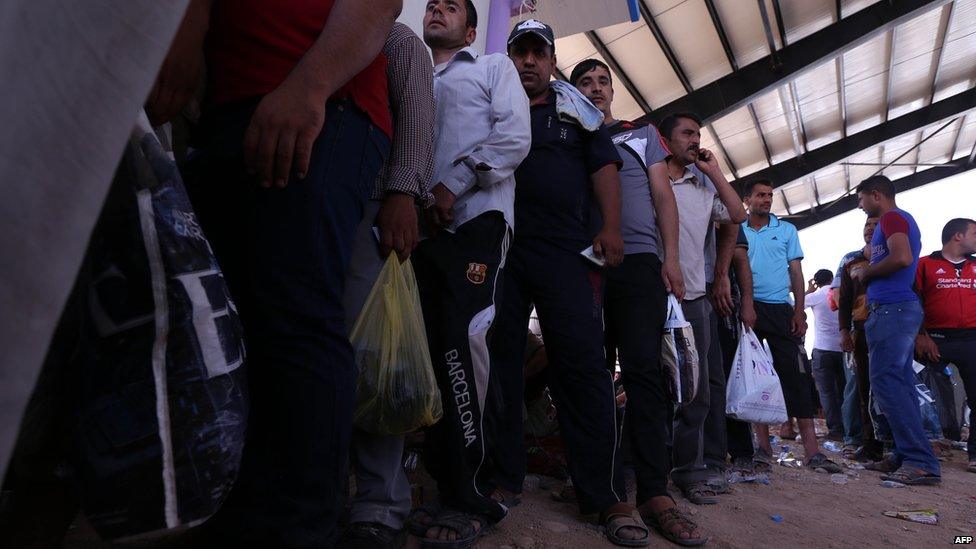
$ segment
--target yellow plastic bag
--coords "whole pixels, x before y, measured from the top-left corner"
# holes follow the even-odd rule
[[[395,254],[391,254],[381,271],[354,326],[350,337],[359,371],[357,386],[357,402],[353,421],[360,430],[377,434],[401,435],[435,423],[442,415],[441,399],[432,368],[415,275],[409,260],[400,265]]]

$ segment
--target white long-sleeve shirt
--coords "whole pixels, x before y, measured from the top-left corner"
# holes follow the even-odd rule
[[[480,55],[468,46],[455,53],[450,60],[434,67],[434,88],[437,112],[434,180],[431,186],[441,183],[457,197],[454,207],[454,222],[448,230],[452,230],[487,211],[501,211],[509,227],[514,227],[515,170],[527,155],[531,144],[529,101],[512,61],[502,54]]]

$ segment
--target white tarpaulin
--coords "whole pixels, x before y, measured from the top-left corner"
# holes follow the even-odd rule
[[[0,5],[0,145],[0,171],[5,196],[0,204],[0,346],[4,350],[0,362],[0,475],[4,474],[23,410],[32,389],[55,326],[74,279],[115,168],[189,0],[4,0]]]

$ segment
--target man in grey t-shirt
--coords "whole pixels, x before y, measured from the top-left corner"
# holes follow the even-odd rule
[[[668,162],[668,173],[680,212],[680,263],[686,286],[686,294],[682,306],[686,320],[692,324],[699,360],[699,391],[695,398],[682,407],[674,422],[674,466],[672,480],[692,503],[703,504],[717,503],[716,494],[722,490],[708,483],[713,475],[706,466],[704,428],[714,394],[717,405],[724,401],[725,377],[722,363],[712,351],[712,345],[719,345],[712,337],[717,331],[717,317],[706,294],[708,280],[714,269],[714,260],[708,265],[708,251],[715,246],[713,233],[714,223],[735,224],[745,220],[746,214],[739,196],[725,178],[714,154],[700,147],[700,120],[692,113],[680,113],[661,120],[661,130],[673,155]]]
[[[637,505],[645,521],[663,524],[662,535],[678,543],[698,542],[705,539],[689,514],[677,508],[667,489],[668,475],[671,468],[669,426],[673,404],[665,386],[660,357],[660,343],[667,312],[667,292],[680,297],[685,293],[678,256],[678,215],[674,195],[667,179],[666,162],[670,154],[655,127],[614,120],[611,111],[613,96],[612,78],[608,66],[591,58],[574,67],[570,81],[603,111],[608,129],[623,163],[619,173],[622,193],[621,229],[625,256],[620,266],[607,270],[604,305],[606,338],[610,369],[614,366],[612,358],[618,350],[627,402],[625,429],[630,441],[637,480]]]

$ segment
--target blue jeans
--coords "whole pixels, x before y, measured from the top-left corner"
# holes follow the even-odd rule
[[[854,360],[849,356],[845,356],[845,365],[844,369],[846,381],[843,397],[842,412],[845,434],[845,444],[850,445],[858,445],[862,438],[862,425],[860,411],[860,396],[858,392],[857,381],[856,376],[853,370],[848,364]]]
[[[828,436],[840,438],[846,433],[842,414],[842,409],[846,384],[844,357],[842,352],[819,349],[814,348],[813,352],[812,365],[813,375],[817,386],[821,404],[829,432]]]
[[[345,483],[346,463],[351,436],[357,371],[348,337],[343,302],[344,282],[358,223],[389,145],[389,140],[349,101],[329,101],[324,127],[314,144],[307,178],[290,181],[286,188],[262,189],[244,169],[243,135],[257,102],[229,106],[206,114],[194,139],[197,151],[186,165],[187,189],[237,304],[244,327],[251,406],[241,471],[224,507],[207,523],[215,542],[232,546],[297,547],[334,546],[340,510],[339,493]]]
[[[897,303],[871,306],[871,312],[865,326],[869,351],[871,387],[873,395],[888,421],[894,442],[894,457],[897,462],[920,468],[932,474],[940,474],[940,467],[924,431],[915,388],[916,378],[913,367],[914,342],[923,317],[921,305],[917,300]]]

